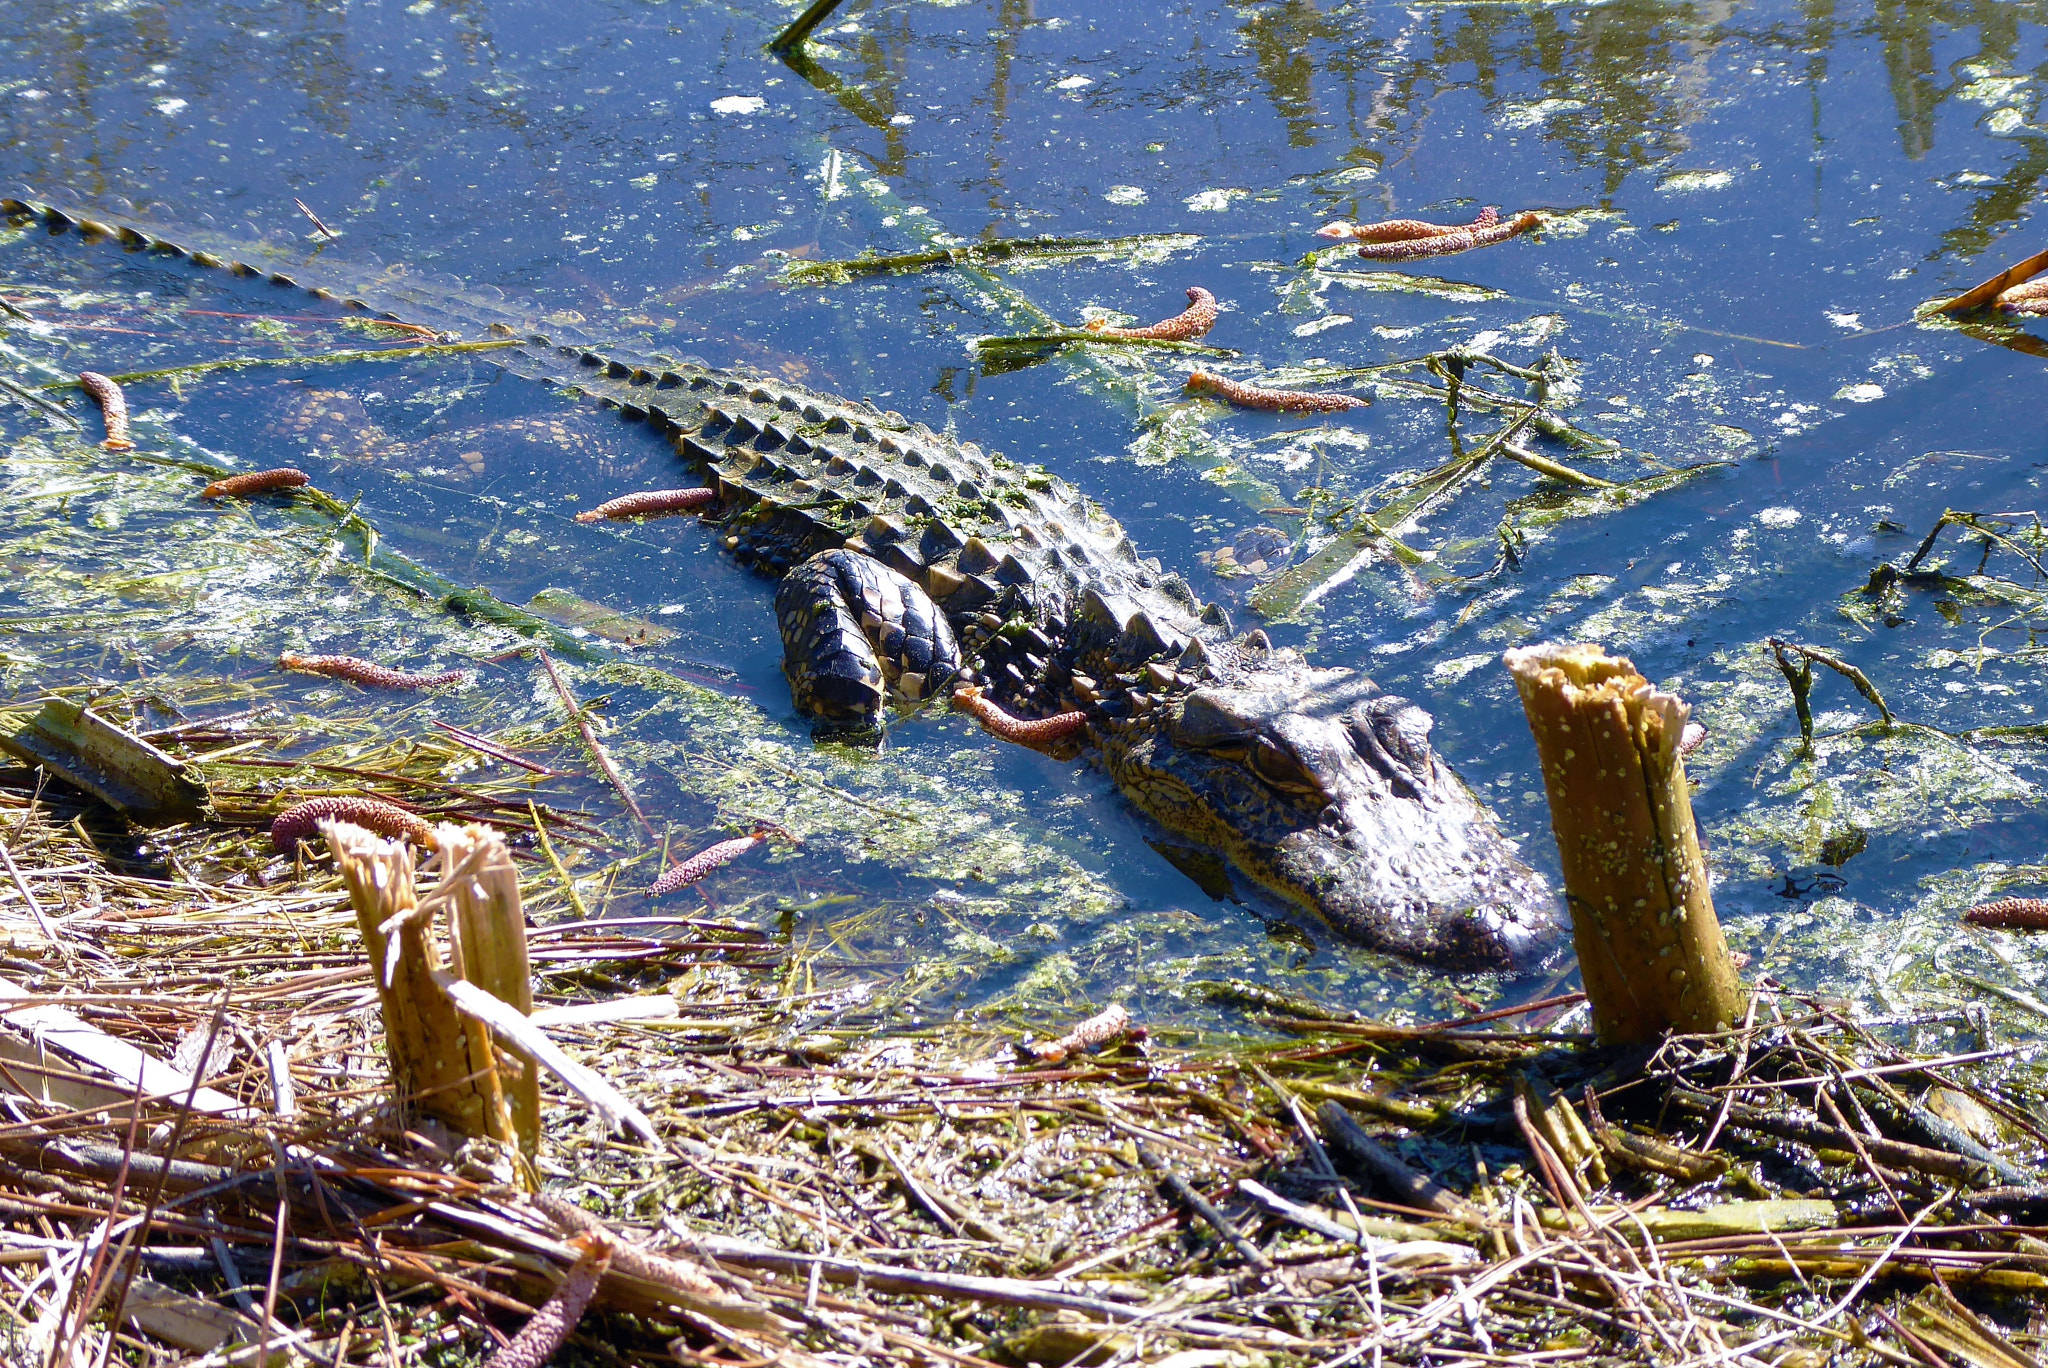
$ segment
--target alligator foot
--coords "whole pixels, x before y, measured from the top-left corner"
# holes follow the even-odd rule
[[[775,604],[784,650],[784,669],[798,710],[828,722],[862,722],[878,714],[889,694],[913,703],[934,695],[960,672],[960,653],[951,625],[922,587],[874,559],[846,549],[820,551],[789,572],[778,589]]]

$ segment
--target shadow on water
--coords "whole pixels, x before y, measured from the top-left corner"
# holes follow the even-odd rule
[[[0,172],[12,181],[354,262],[397,261],[532,300],[548,326],[848,393],[1052,469],[1105,502],[1145,551],[1243,613],[1273,578],[1331,563],[1274,635],[1425,703],[1438,741],[1542,866],[1552,864],[1529,746],[1499,652],[1542,636],[1594,636],[1694,700],[1712,735],[1694,768],[1730,938],[1788,981],[1889,1001],[1943,991],[1950,971],[2035,982],[2046,965],[2027,947],[1954,937],[1954,911],[2031,870],[2042,842],[2038,745],[1969,738],[2048,707],[2032,658],[2032,602],[1909,585],[1880,611],[1862,588],[1951,508],[2008,515],[2035,507],[2033,334],[1910,325],[1914,309],[2042,246],[2027,234],[2047,159],[2048,5],[1995,3],[1475,5],[1228,3],[1159,13],[1025,3],[848,7],[786,66],[762,50],[787,7],[678,1],[555,12],[485,2],[346,5],[17,4],[0,21]],[[1448,980],[1348,951],[1167,849],[1091,773],[996,749],[958,720],[906,720],[880,753],[814,746],[783,691],[768,595],[688,522],[580,529],[575,508],[675,476],[674,458],[644,432],[465,358],[220,372],[136,392],[152,451],[200,450],[249,467],[291,455],[419,565],[504,600],[628,623],[617,661],[576,666],[648,808],[685,845],[752,815],[804,824],[812,843],[720,877],[724,910],[793,924],[847,971],[907,981],[930,1009],[1077,1001],[1134,986],[1157,1015],[1204,1013],[1191,982],[1250,976],[1369,1009],[1429,1009],[1543,986]],[[261,508],[200,514],[164,467],[106,461],[19,406],[4,414],[9,491],[25,515],[3,544],[10,616],[96,603],[91,626],[16,633],[4,662],[10,690],[178,672],[255,673],[280,649],[380,647],[451,660],[502,649],[500,635],[366,580],[330,535]],[[0,293],[39,322],[6,319],[9,374],[22,384],[242,354],[304,356],[361,344],[316,306],[176,265],[21,234],[0,261]],[[1551,403],[1612,448],[1534,442],[1547,457],[1621,483],[1718,460],[1731,466],[1625,499],[1581,494],[1495,460],[1389,527],[1414,557],[1330,552],[1454,453],[1483,449],[1502,418],[1378,376],[1372,410],[1316,421],[1225,411],[1181,394],[1194,365],[1301,384],[1455,347],[1560,368]],[[1482,204],[1547,211],[1535,238],[1385,271],[1313,236],[1330,217],[1467,217]],[[976,338],[1172,314],[1195,283],[1225,301],[1213,357],[1069,348],[1015,369],[987,360]],[[798,286],[785,266],[1040,235],[1112,239],[1187,234],[1153,250],[1006,260]],[[1877,735],[1853,695],[1821,682],[1816,751],[1800,756],[1790,702],[1764,641],[1800,638],[1857,663],[1916,730]],[[553,707],[528,670],[497,667],[448,716],[540,728]],[[644,843],[606,788],[578,790],[620,844]],[[2033,569],[1996,547],[1985,569],[2030,588]],[[315,711],[336,697],[294,682],[281,696]],[[320,244],[293,199],[341,233]]]

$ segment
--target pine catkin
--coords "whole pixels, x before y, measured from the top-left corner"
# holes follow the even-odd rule
[[[961,686],[953,695],[954,706],[976,718],[985,730],[1001,739],[1034,748],[1049,745],[1073,736],[1085,728],[1088,716],[1082,711],[1065,712],[1038,719],[1028,720],[1017,718],[983,695],[977,686]]]
[[[1973,907],[1963,914],[1963,921],[1969,924],[2004,930],[2048,930],[2048,899],[2032,898],[2006,898]]]
[[[727,864],[766,840],[768,833],[764,831],[718,843],[704,849],[666,870],[649,890],[649,896],[661,896],[695,884],[717,869]]]
[[[88,371],[77,374],[80,385],[100,406],[107,435],[101,444],[103,449],[111,451],[133,450],[134,443],[129,437],[129,417],[124,393],[118,384],[103,374]]]
[[[1149,326],[1137,328],[1116,328],[1096,319],[1085,325],[1085,330],[1103,337],[1139,340],[1186,340],[1205,335],[1214,326],[1219,314],[1215,298],[1212,293],[1200,287],[1191,287],[1186,291],[1191,305],[1180,314]]]
[[[325,818],[345,821],[391,839],[403,839],[431,849],[436,845],[431,823],[417,814],[383,800],[357,796],[332,796],[311,799],[297,804],[276,815],[271,825],[271,836],[275,850],[289,855],[303,842],[317,833],[318,823]]]
[[[310,483],[311,476],[295,468],[279,468],[228,477],[209,483],[201,492],[204,498],[241,497],[272,490],[302,487]]]
[[[1213,395],[1241,407],[1269,411],[1306,412],[1338,412],[1367,406],[1369,401],[1360,397],[1337,393],[1321,393],[1267,388],[1236,382],[1210,372],[1198,370],[1188,376],[1185,386],[1188,393]]]
[[[709,488],[683,489],[646,491],[625,495],[608,501],[576,515],[576,522],[587,523],[607,519],[620,519],[677,513],[699,509],[716,499],[716,490]]]
[[[302,655],[291,651],[280,654],[278,666],[282,669],[343,679],[368,687],[408,690],[424,690],[455,686],[472,679],[471,671],[455,670],[428,674],[398,670],[354,657],[335,655]]]

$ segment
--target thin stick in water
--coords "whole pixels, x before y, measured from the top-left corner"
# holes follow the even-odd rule
[[[331,239],[339,236],[324,223],[318,216],[302,199],[294,198],[294,203],[297,207],[311,222],[317,231],[325,237]]]
[[[787,54],[804,44],[812,32],[829,17],[842,0],[815,0],[803,13],[775,38],[769,46],[770,50],[779,54]]]
[[[660,839],[633,794],[598,740],[582,708],[566,685],[548,653],[538,648],[537,653],[565,707],[576,724],[589,750],[604,776],[621,796],[629,810],[653,840]]]

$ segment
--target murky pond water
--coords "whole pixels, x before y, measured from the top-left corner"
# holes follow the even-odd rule
[[[1693,763],[1724,922],[1759,970],[1892,1006],[2040,980],[2048,952],[1953,924],[1979,896],[2047,884],[2037,524],[2039,358],[2002,331],[1914,323],[1914,310],[2043,247],[2030,214],[2048,158],[2048,6],[1908,3],[1089,6],[850,3],[794,65],[764,51],[796,6],[639,3],[19,4],[0,13],[0,173],[34,191],[312,257],[341,280],[395,263],[502,290],[532,317],[610,343],[801,379],[1049,467],[1100,499],[1150,555],[1326,663],[1359,666],[1436,714],[1436,740],[1545,870],[1555,868],[1528,736],[1498,654],[1538,637],[1598,639],[1692,700],[1711,737]],[[491,657],[522,638],[371,572],[329,519],[275,505],[199,507],[189,466],[299,465],[359,512],[407,567],[565,623],[565,676],[607,702],[608,740],[655,825],[686,849],[763,816],[810,836],[710,885],[723,912],[786,926],[816,960],[935,1012],[1135,995],[1156,1018],[1205,1019],[1198,981],[1250,977],[1355,1006],[1440,1006],[1543,986],[1446,980],[1347,948],[1257,895],[1210,898],[1095,773],[999,747],[958,717],[905,720],[880,751],[815,746],[782,684],[768,585],[733,567],[694,522],[579,527],[572,514],[609,494],[675,482],[676,458],[646,431],[461,352],[400,360],[297,362],[133,385],[141,452],[113,458],[27,405],[0,411],[12,527],[0,536],[6,689],[237,676],[294,710],[362,708],[337,686],[270,672],[278,650],[324,648],[423,667]],[[7,367],[23,386],[244,355],[288,359],[392,345],[300,294],[23,227],[0,254]],[[1507,420],[1466,402],[1451,425],[1431,372],[1346,373],[1461,346],[1524,368],[1555,352],[1552,403],[1599,443],[1527,442],[1621,492],[1589,494],[1496,458],[1418,509],[1417,477],[1482,448]],[[1468,218],[1484,204],[1545,213],[1541,233],[1482,251],[1382,269],[1314,235],[1331,218]],[[1193,284],[1224,301],[1212,358],[1151,349],[994,356],[976,338],[1175,313]],[[397,726],[558,727],[558,700],[530,661],[487,665],[475,690],[394,712]],[[1307,420],[1224,410],[1180,394],[1197,363],[1237,376],[1354,383],[1374,407]],[[1039,235],[1145,240],[922,272],[803,276],[803,264]],[[1816,749],[1805,757],[1772,635],[1828,650],[1865,672],[1906,726],[1885,734],[1845,679],[1815,679]],[[1916,577],[1864,592],[1950,509],[1996,516],[2004,541],[1952,528]],[[649,843],[607,787],[558,780],[631,856]],[[589,895],[622,915],[644,910],[650,864],[608,878],[591,861]],[[1390,509],[1409,558],[1360,533],[1360,512]]]

